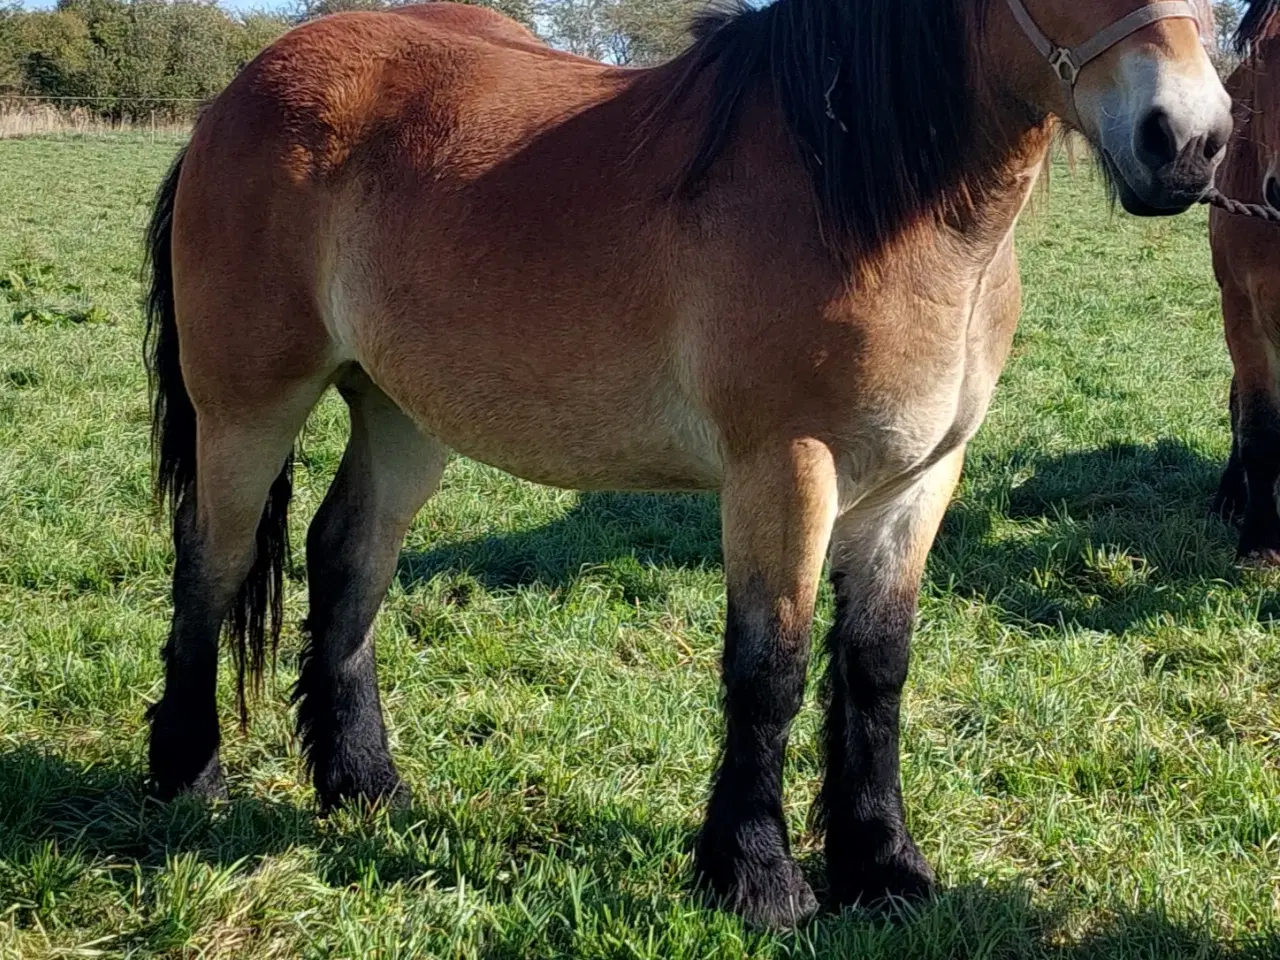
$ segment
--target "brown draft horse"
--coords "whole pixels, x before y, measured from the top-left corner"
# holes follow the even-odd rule
[[[726,734],[695,859],[699,882],[753,923],[786,926],[817,907],[791,854],[782,811],[782,768],[789,727],[802,701],[816,588],[828,557],[839,603],[830,639],[822,810],[831,896],[835,904],[929,891],[934,876],[907,833],[899,775],[899,714],[919,582],[927,553],[1009,346],[1021,299],[1012,230],[1045,160],[1056,115],[1065,116],[1097,147],[1121,203],[1135,214],[1176,214],[1206,191],[1230,131],[1229,101],[1207,58],[1188,4],[1098,0],[780,0],[703,19],[688,52],[657,69],[619,69],[550,50],[523,28],[485,9],[444,4],[321,19],[292,31],[250,63],[208,109],[161,190],[148,239],[153,262],[149,338],[160,490],[172,498],[176,562],[164,695],[151,711],[150,767],[158,794],[223,794],[215,688],[219,629],[228,621],[242,668],[260,669],[264,644],[279,630],[281,566],[294,439],[321,394],[333,384],[350,406],[351,438],[335,480],[308,533],[309,637],[296,690],[300,736],[322,805],[400,794],[377,694],[372,626],[409,522],[438,485],[451,450],[541,483],[584,489],[719,489],[728,598],[723,664]]]
[[[1280,512],[1277,508],[1276,486],[1280,473],[1280,290],[1280,231],[1275,224],[1213,210],[1210,217],[1210,237],[1215,272],[1221,291],[1226,338],[1234,368],[1230,399],[1233,445],[1217,494],[1214,510],[1242,523],[1237,556],[1245,562],[1280,565]],[[1256,0],[1242,21],[1235,40],[1245,58],[1226,83],[1235,103],[1235,128],[1216,181],[1227,196],[1251,202],[1259,199],[1280,210],[1280,42],[1280,0]]]

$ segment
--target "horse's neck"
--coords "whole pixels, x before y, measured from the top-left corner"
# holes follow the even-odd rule
[[[942,215],[935,218],[960,239],[963,252],[984,259],[1011,231],[1045,165],[1055,128],[1055,121],[1032,112],[1020,99],[1008,93],[1002,78],[991,72],[976,73],[967,79],[973,114],[965,146],[958,157],[960,182],[951,184],[936,198],[936,210]]]
[[[1217,175],[1217,187],[1228,196],[1243,200],[1255,198],[1258,194],[1263,164],[1259,125],[1255,121],[1255,105],[1258,83],[1267,81],[1252,57],[1240,64],[1228,79],[1225,86],[1233,100],[1234,128],[1225,159]]]

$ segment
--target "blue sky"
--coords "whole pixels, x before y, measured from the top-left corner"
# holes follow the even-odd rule
[[[279,0],[219,0],[220,5],[233,10],[275,8],[285,5]],[[22,0],[22,6],[33,9],[46,9],[54,6],[57,0]]]

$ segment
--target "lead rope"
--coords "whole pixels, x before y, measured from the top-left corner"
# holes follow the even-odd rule
[[[1216,207],[1232,214],[1265,220],[1274,223],[1280,223],[1280,211],[1261,204],[1251,204],[1232,199],[1224,195],[1214,186],[1198,202]]]

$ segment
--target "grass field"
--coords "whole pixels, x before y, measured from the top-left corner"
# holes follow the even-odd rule
[[[1229,377],[1201,210],[1177,220],[1137,221],[1110,214],[1091,172],[1061,170],[1020,231],[1027,306],[1012,358],[930,562],[906,710],[904,779],[913,832],[945,885],[940,899],[896,918],[826,915],[794,936],[759,936],[689,894],[689,854],[718,740],[717,663],[723,602],[715,498],[587,495],[537,488],[468,462],[452,464],[442,492],[417,519],[379,626],[381,677],[395,754],[417,800],[408,814],[316,818],[283,696],[294,674],[304,586],[295,567],[278,670],[246,736],[237,733],[228,670],[223,674],[224,756],[235,799],[217,808],[143,801],[144,706],[159,695],[158,650],[167,627],[170,544],[149,503],[146,393],[140,362],[139,238],[151,195],[178,141],[108,138],[0,141],[0,956],[306,956],[563,957],[1134,958],[1280,957],[1280,577],[1233,567],[1234,534],[1205,509],[1229,443],[1226,402]],[[788,810],[802,863],[820,878],[820,844],[805,825],[820,773],[813,700],[798,719],[788,773]],[[346,417],[331,397],[311,420],[298,473],[297,521],[309,518],[340,458]],[[816,630],[830,622],[825,596]]]

